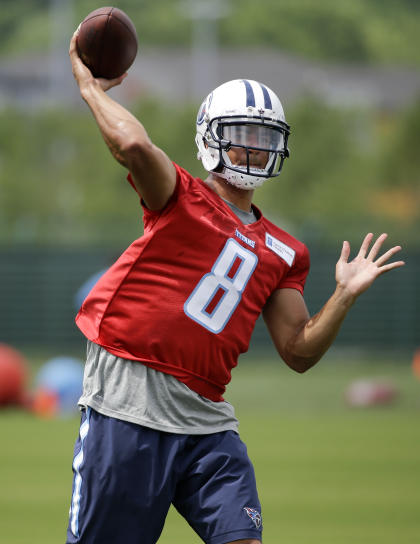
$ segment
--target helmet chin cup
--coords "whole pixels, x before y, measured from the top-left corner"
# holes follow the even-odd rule
[[[252,190],[256,188],[261,186],[268,178],[264,177],[259,177],[256,175],[252,175],[244,174],[227,169],[229,168],[224,167],[220,173],[217,173],[217,175],[225,179],[227,182],[236,187],[245,190]]]
[[[198,148],[198,157],[207,171],[213,172],[235,186],[247,190],[251,190],[262,185],[267,178],[279,176],[284,160],[289,155],[287,144],[290,128],[285,119],[281,102],[271,89],[253,80],[233,80],[222,85],[209,94],[200,107],[197,117],[197,131],[195,140]],[[250,157],[251,152],[265,152],[268,157],[264,167],[256,167],[251,164]],[[245,157],[246,165],[237,165],[232,163],[228,155],[228,150],[237,148]],[[254,133],[266,136],[257,144],[249,140],[248,134]],[[229,140],[235,134],[243,134],[241,142]]]

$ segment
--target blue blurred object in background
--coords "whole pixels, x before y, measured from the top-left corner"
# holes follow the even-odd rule
[[[82,361],[75,358],[64,356],[58,356],[47,361],[40,369],[35,380],[35,391],[33,405],[34,412],[39,415],[48,417],[73,415],[77,410],[77,403],[82,391],[83,375],[84,367]]]
[[[88,278],[78,290],[75,295],[74,300],[75,307],[78,311],[81,307],[85,299],[88,295],[93,287],[95,286],[97,282],[103,275],[108,269],[109,267],[102,269]]]

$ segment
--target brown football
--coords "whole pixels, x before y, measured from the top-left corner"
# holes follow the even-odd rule
[[[134,61],[137,54],[138,42],[135,26],[126,13],[116,7],[102,7],[88,14],[81,24],[77,38],[77,47],[80,58],[91,71],[94,77],[99,77],[110,79],[118,77],[125,73]]]

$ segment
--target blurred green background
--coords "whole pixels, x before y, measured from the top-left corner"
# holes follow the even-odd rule
[[[389,232],[388,246],[401,243],[407,266],[380,279],[353,308],[332,350],[318,366],[303,376],[293,374],[278,360],[262,324],[258,322],[250,350],[236,370],[227,397],[237,408],[242,436],[255,463],[262,500],[266,543],[416,543],[420,541],[420,435],[420,384],[411,371],[413,355],[420,342],[420,236],[420,4],[415,0],[320,0],[316,3],[309,0],[195,0],[125,0],[114,3],[135,21],[139,38],[139,54],[124,85],[110,93],[142,120],[153,140],[174,160],[198,176],[205,176],[194,147],[195,114],[205,94],[226,80],[244,77],[263,81],[280,95],[292,133],[289,141],[291,153],[278,180],[268,182],[256,194],[256,202],[268,217],[309,245],[312,264],[305,295],[311,313],[318,311],[334,287],[334,267],[344,238],[350,240],[353,252],[366,232]],[[81,19],[101,5],[89,0],[2,0],[0,19],[0,341],[22,350],[30,365],[29,387],[42,363],[56,355],[71,355],[83,359],[84,343],[74,324],[77,290],[93,274],[106,267],[143,231],[138,199],[125,180],[126,172],[112,159],[87,108],[78,95],[67,54],[69,38]],[[70,496],[72,449],[78,427],[78,418],[44,420],[14,409],[0,411],[0,539],[8,544],[63,542]],[[392,403],[368,408],[351,408],[344,399],[350,383],[362,379],[388,381],[398,394]],[[171,514],[160,543],[199,542],[176,513]]]

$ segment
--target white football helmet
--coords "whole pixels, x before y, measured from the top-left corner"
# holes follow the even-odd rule
[[[197,127],[196,142],[198,149],[198,157],[207,171],[215,173],[237,187],[250,190],[261,185],[268,178],[278,176],[282,168],[284,160],[289,154],[287,144],[290,128],[286,122],[281,102],[273,91],[261,83],[251,80],[236,79],[225,83],[218,87],[206,97],[199,110],[196,123]],[[228,154],[230,149],[234,151],[232,159]]]

